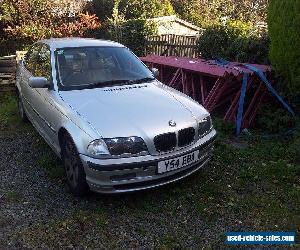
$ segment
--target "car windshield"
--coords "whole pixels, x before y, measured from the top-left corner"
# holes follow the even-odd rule
[[[59,82],[60,86],[63,90],[92,88],[103,87],[126,84],[136,84],[154,80],[153,74],[151,72],[131,51],[124,47],[80,47],[78,48],[70,48],[58,49],[56,52],[56,59]]]

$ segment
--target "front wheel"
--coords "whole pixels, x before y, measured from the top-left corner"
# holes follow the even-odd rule
[[[65,171],[68,185],[69,186],[72,193],[76,196],[83,196],[87,194],[89,190],[86,180],[86,177],[84,169],[76,147],[71,137],[67,134],[63,137],[62,156]]]

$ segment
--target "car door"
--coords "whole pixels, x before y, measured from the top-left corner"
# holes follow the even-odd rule
[[[55,107],[54,103],[55,90],[53,90],[53,84],[51,62],[51,52],[49,47],[45,44],[41,44],[39,52],[35,62],[34,77],[44,77],[48,80],[50,87],[48,88],[35,88],[35,96],[34,107],[39,117],[38,122],[39,120],[39,126],[43,132],[45,139],[52,145],[56,134],[56,130],[52,121],[53,119],[53,115],[56,116],[57,115],[57,111]]]
[[[35,67],[35,61],[40,49],[40,44],[34,44],[29,50],[26,54],[22,62],[19,67],[20,67],[19,74],[21,93],[25,110],[30,119],[34,124],[36,119],[36,114],[33,107],[34,105],[34,98],[33,98],[35,90],[30,87],[29,84],[29,78],[33,76],[33,74]]]
[[[30,117],[33,124],[37,129],[39,133],[43,136],[48,143],[51,143],[54,132],[55,132],[51,125],[48,121],[47,116],[49,109],[49,102],[47,102],[47,96],[50,94],[51,90],[50,88],[32,88],[28,85],[31,77],[45,77],[49,81],[50,87],[52,83],[51,70],[51,56],[50,49],[46,45],[42,44],[35,44],[31,49],[23,64],[24,69],[23,70],[22,76],[24,99],[27,103],[27,106],[31,117]]]

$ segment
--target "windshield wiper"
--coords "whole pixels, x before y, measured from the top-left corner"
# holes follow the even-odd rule
[[[129,83],[133,84],[137,84],[146,82],[150,82],[156,79],[152,77],[146,77],[144,78],[134,80],[130,80]]]
[[[100,82],[92,84],[89,86],[96,87],[104,87],[118,85],[136,84],[143,83],[143,82],[147,82],[155,80],[155,78],[150,77],[146,77],[144,78],[133,80],[115,80]]]
[[[99,82],[91,84],[90,85],[90,86],[95,87],[104,87],[118,85],[125,85],[129,83],[131,81],[129,80],[110,80],[112,81],[107,81]]]

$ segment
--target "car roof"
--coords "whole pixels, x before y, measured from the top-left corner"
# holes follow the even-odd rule
[[[74,47],[97,47],[95,46],[104,47],[124,47],[124,45],[122,45],[116,42],[105,40],[96,39],[88,38],[53,38],[51,39],[47,39],[39,41],[39,43],[43,43],[49,45],[50,49],[54,49],[53,50],[61,48]]]

